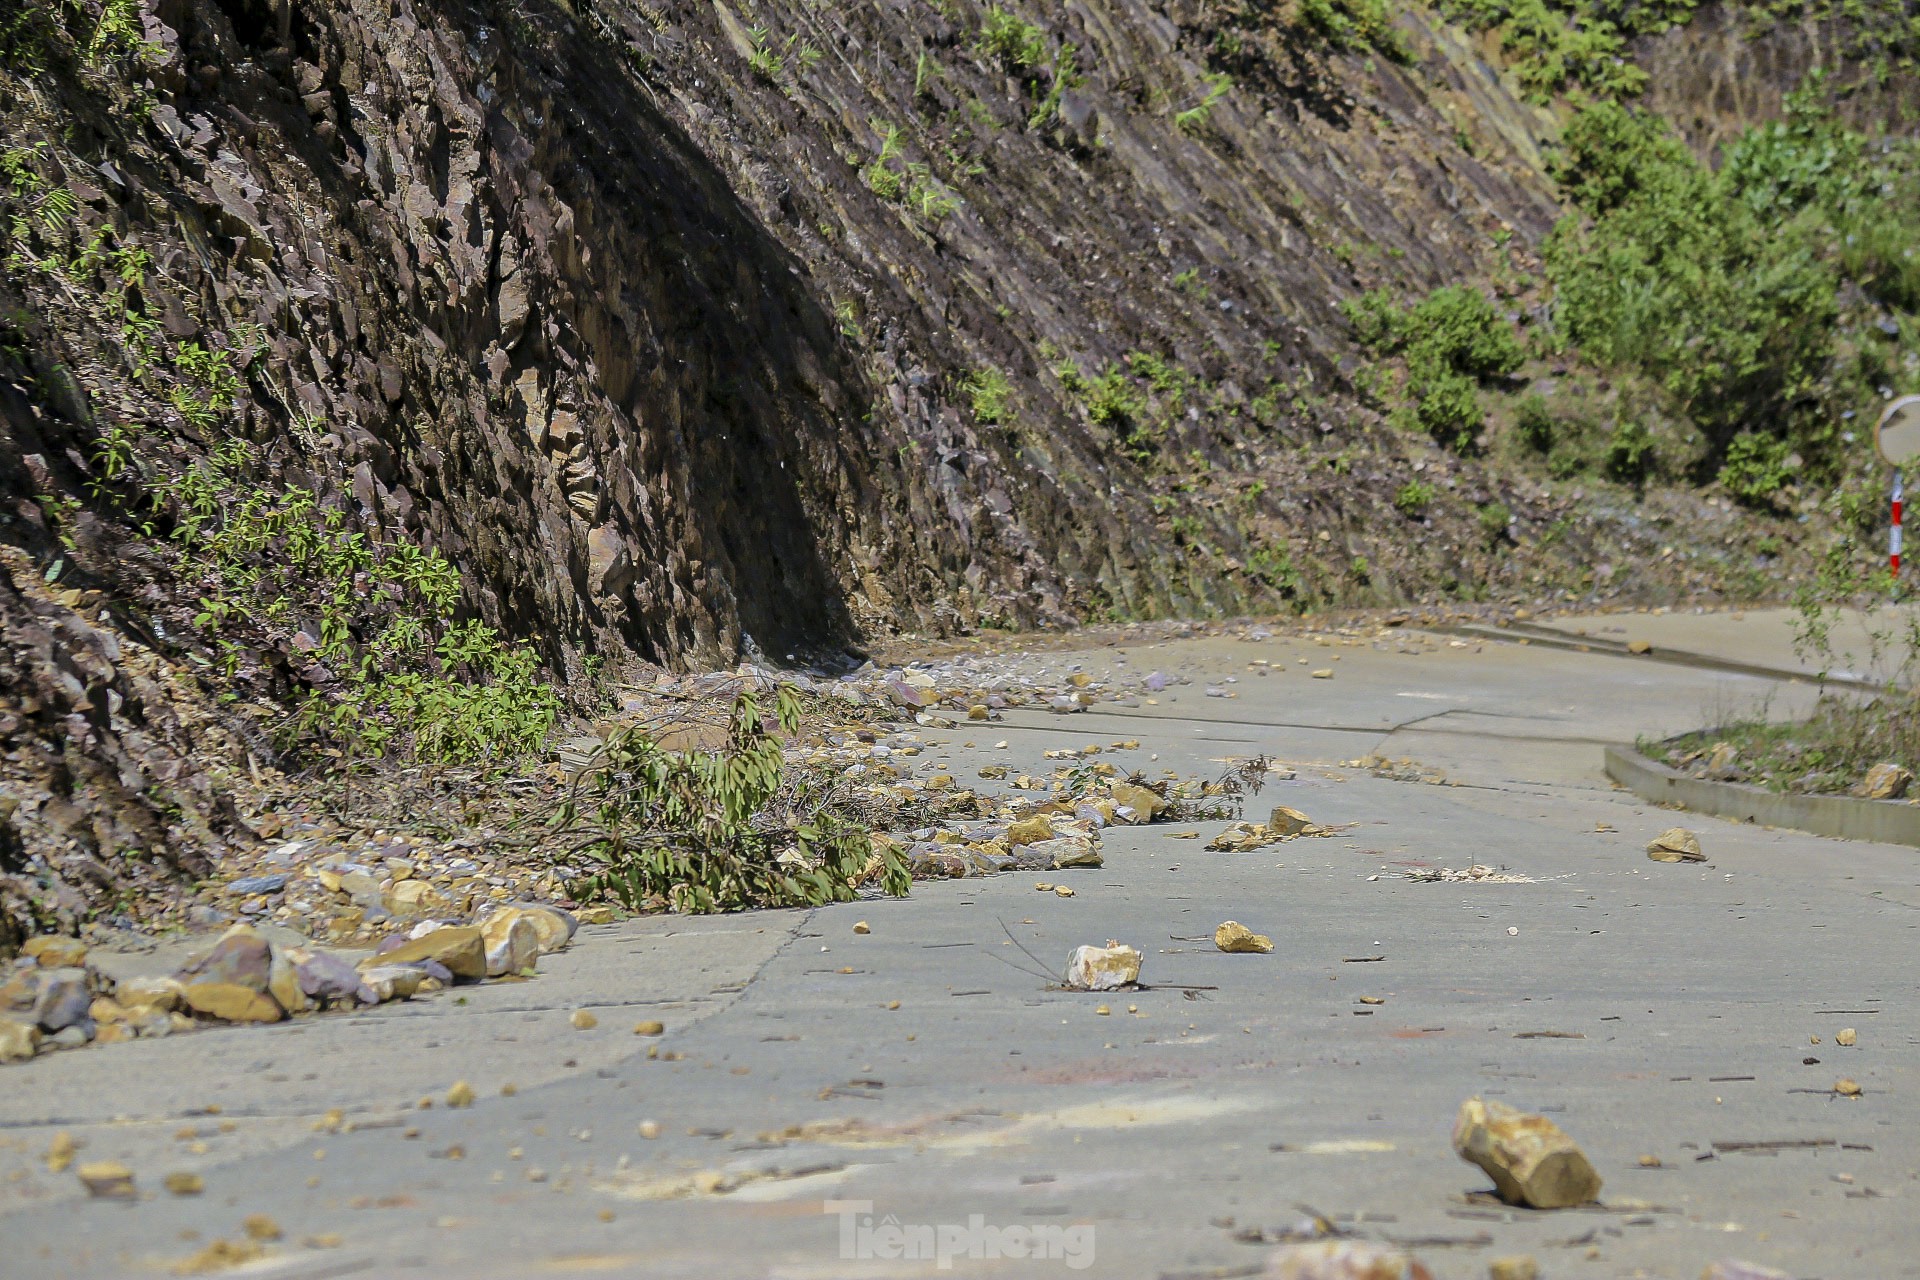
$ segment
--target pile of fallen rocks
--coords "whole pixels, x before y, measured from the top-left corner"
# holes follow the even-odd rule
[[[515,903],[491,905],[468,923],[430,920],[387,938],[369,954],[357,960],[312,946],[303,936],[281,927],[238,924],[172,974],[114,979],[87,962],[87,947],[76,939],[50,935],[30,939],[0,985],[0,1061],[24,1061],[45,1050],[168,1035],[209,1024],[267,1023],[326,1010],[351,1010],[414,997],[461,983],[533,975],[540,957],[566,948],[579,924],[573,914],[553,906]]]

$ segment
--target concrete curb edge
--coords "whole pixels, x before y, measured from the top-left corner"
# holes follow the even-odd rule
[[[1825,836],[1920,847],[1920,805],[1837,796],[1809,796],[1773,793],[1748,785],[1692,778],[1646,757],[1628,747],[1608,746],[1605,750],[1605,774],[1649,802],[1761,825],[1790,828]]]

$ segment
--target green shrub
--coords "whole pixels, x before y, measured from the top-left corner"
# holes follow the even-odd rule
[[[1543,0],[1440,0],[1442,15],[1475,31],[1492,31],[1530,100],[1542,104],[1558,94],[1581,90],[1601,100],[1639,95],[1646,85],[1647,75],[1631,62],[1615,24],[1596,16],[1585,16],[1577,23],[1564,10]]]
[[[1615,425],[1610,435],[1603,461],[1604,472],[1611,478],[1621,482],[1637,484],[1643,482],[1651,472],[1656,460],[1655,443],[1650,431],[1640,421],[1624,420]]]
[[[1383,289],[1345,301],[1341,306],[1359,341],[1383,354],[1404,354],[1407,363],[1413,420],[1436,439],[1462,452],[1470,448],[1485,420],[1476,389],[1476,380],[1510,374],[1523,362],[1523,353],[1510,328],[1478,290],[1463,286],[1440,288],[1407,310],[1397,308]]]
[[[1513,518],[1511,510],[1502,502],[1496,500],[1479,507],[1477,514],[1479,527],[1484,537],[1491,542],[1498,541],[1506,537]]]
[[[1611,104],[1591,105],[1569,123],[1552,170],[1581,215],[1564,220],[1544,246],[1559,336],[1602,364],[1639,370],[1672,397],[1670,407],[1699,427],[1744,501],[1761,501],[1776,488],[1773,460],[1798,451],[1813,472],[1831,477],[1844,463],[1833,424],[1840,410],[1868,400],[1884,385],[1911,382],[1895,355],[1920,297],[1920,147],[1909,137],[1869,139],[1839,123],[1823,100],[1824,83],[1817,75],[1788,98],[1783,120],[1754,128],[1728,146],[1717,174],[1698,162],[1657,116]],[[1773,443],[1747,440],[1733,462],[1734,441],[1757,430]]]
[[[574,888],[583,896],[610,898],[635,911],[661,906],[692,913],[852,901],[860,884],[874,879],[885,893],[900,897],[910,890],[911,874],[897,847],[877,844],[850,804],[834,794],[828,781],[788,769],[779,738],[765,726],[756,697],[744,692],[735,700],[724,745],[715,751],[666,751],[641,727],[620,731],[609,738],[557,815],[555,825],[573,855],[593,859],[601,868]],[[799,731],[800,702],[790,687],[781,687],[776,698],[776,723],[786,735]]]
[[[1479,290],[1461,285],[1437,289],[1414,307],[1403,328],[1404,342],[1410,351],[1438,362],[1457,372],[1476,378],[1503,377],[1517,369],[1525,357],[1511,329]]]
[[[1484,415],[1473,380],[1446,369],[1433,369],[1418,377],[1415,387],[1417,398],[1414,415],[1420,426],[1435,439],[1463,454],[1470,450],[1484,422]]]
[[[539,748],[557,720],[562,705],[557,691],[540,678],[538,659],[529,648],[510,646],[482,622],[453,618],[461,593],[460,574],[443,556],[404,540],[377,540],[347,526],[343,511],[319,505],[310,489],[265,485],[248,479],[249,446],[229,440],[152,496],[153,506],[173,518],[172,536],[204,591],[194,623],[231,665],[243,645],[304,651],[333,676],[308,696],[280,736],[291,746],[319,744],[356,756],[401,755],[420,760],[464,762],[513,758]]]
[[[1401,487],[1395,498],[1395,505],[1402,513],[1411,517],[1417,517],[1425,511],[1433,499],[1434,491],[1431,486],[1418,480],[1413,480]]]
[[[1590,223],[1565,220],[1547,242],[1545,257],[1557,295],[1557,322],[1563,335],[1601,363],[1639,367],[1673,395],[1682,411],[1722,444],[1748,420],[1786,420],[1791,403],[1820,375],[1833,353],[1837,282],[1806,240],[1757,217],[1737,187],[1717,181],[1672,141],[1656,118],[1609,107],[1594,109],[1609,118],[1600,128],[1568,130],[1570,190],[1595,213]],[[1612,149],[1623,135],[1634,162],[1623,165]]]
[[[1543,397],[1535,392],[1522,399],[1516,408],[1515,431],[1519,438],[1530,448],[1543,455],[1551,453],[1555,442],[1557,424],[1554,414]]]
[[[1391,350],[1399,340],[1401,313],[1389,288],[1383,287],[1341,301],[1339,308],[1352,327],[1355,340],[1363,346],[1382,351]]]
[[[1793,479],[1792,446],[1787,440],[1748,431],[1737,435],[1729,442],[1718,478],[1720,482],[1738,501],[1750,506],[1765,506]]]

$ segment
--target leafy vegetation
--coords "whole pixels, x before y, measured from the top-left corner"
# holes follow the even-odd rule
[[[1900,335],[1909,332],[1920,293],[1920,151],[1911,139],[1870,139],[1840,124],[1821,100],[1825,85],[1817,78],[1790,97],[1784,120],[1751,130],[1731,146],[1718,173],[1699,163],[1656,115],[1615,104],[1589,105],[1567,127],[1554,173],[1579,212],[1563,221],[1544,247],[1547,272],[1554,289],[1556,335],[1603,365],[1635,370],[1664,391],[1675,413],[1704,433],[1707,468],[1743,503],[1764,503],[1794,475],[1788,458],[1798,455],[1810,473],[1832,479],[1843,466],[1836,424],[1843,411],[1915,379],[1898,358]],[[1610,472],[1637,455],[1617,448]]]
[[[791,35],[777,45],[766,26],[756,26],[747,31],[752,48],[748,59],[749,69],[758,77],[767,83],[790,91],[793,74],[806,74],[817,66],[823,56],[818,48]]]
[[[1555,415],[1543,396],[1533,393],[1523,398],[1516,408],[1515,431],[1520,440],[1531,449],[1543,455],[1552,453],[1558,431],[1558,425]]]
[[[1399,308],[1385,288],[1346,301],[1341,305],[1359,341],[1381,355],[1403,355],[1407,367],[1412,421],[1442,442],[1462,452],[1471,450],[1485,418],[1476,390],[1480,381],[1510,374],[1522,364],[1524,354],[1510,327],[1477,289],[1451,285],[1437,290],[1410,308]]]
[[[1017,74],[1031,71],[1046,64],[1049,59],[1048,39],[1042,28],[995,3],[987,8],[977,46],[984,53],[1000,61],[1006,69]]]
[[[1204,96],[1199,102],[1174,114],[1173,119],[1174,126],[1184,132],[1196,132],[1205,127],[1210,120],[1213,108],[1230,93],[1233,85],[1232,78],[1224,73],[1214,73],[1207,76],[1205,82],[1207,86]]]
[[[561,836],[572,839],[571,856],[590,858],[601,867],[574,889],[584,896],[611,898],[634,912],[658,907],[699,913],[769,906],[809,906],[854,899],[859,885],[872,881],[894,897],[909,892],[911,877],[903,855],[890,843],[877,843],[848,802],[835,795],[829,782],[788,768],[777,733],[798,732],[802,705],[790,686],[777,691],[773,728],[765,724],[757,697],[746,691],[736,697],[723,746],[715,750],[667,751],[643,728],[624,729],[606,741],[555,819]]]
[[[1529,100],[1544,103],[1561,94],[1577,90],[1606,101],[1637,96],[1646,86],[1646,75],[1626,57],[1620,29],[1592,8],[1542,0],[1439,0],[1440,13],[1472,30],[1492,32]]]
[[[248,479],[252,449],[232,438],[186,468],[175,485],[148,498],[156,513],[173,517],[172,535],[203,592],[195,624],[217,647],[230,678],[244,642],[306,655],[313,687],[283,735],[291,746],[311,737],[350,756],[379,757],[395,751],[416,759],[464,762],[515,757],[540,747],[559,715],[557,692],[540,679],[538,659],[529,648],[506,646],[494,630],[475,620],[455,620],[462,584],[457,570],[439,554],[405,541],[378,541],[347,527],[343,511],[319,505],[310,489],[276,489]]]
[[[1650,430],[1640,420],[1624,419],[1615,424],[1609,437],[1603,460],[1603,469],[1611,479],[1637,485],[1645,482],[1654,469],[1657,456],[1656,444]]]
[[[378,529],[354,528],[344,508],[321,502],[312,488],[276,482],[268,460],[235,432],[235,411],[264,347],[257,327],[239,324],[189,340],[173,340],[159,320],[156,294],[167,286],[146,250],[120,241],[112,226],[86,227],[70,190],[45,175],[59,168],[46,144],[0,152],[0,218],[8,271],[43,277],[69,297],[90,299],[120,344],[102,355],[122,362],[130,385],[150,398],[147,411],[102,413],[90,487],[95,502],[114,506],[177,549],[174,570],[199,596],[187,655],[223,679],[229,699],[243,661],[257,668],[260,653],[286,654],[307,692],[280,734],[284,744],[358,758],[400,755],[423,761],[496,761],[537,749],[557,720],[562,704],[531,649],[506,644],[489,626],[459,615],[461,576],[439,553]],[[111,41],[115,8],[109,6],[93,39]],[[72,508],[56,504],[64,526]]]
[[[1001,424],[1010,417],[1012,386],[1005,373],[988,365],[969,374],[962,384],[975,419],[984,424]]]
[[[1423,514],[1433,499],[1434,493],[1433,487],[1416,479],[1405,484],[1396,494],[1395,505],[1402,513],[1411,517],[1417,517]]]
[[[875,194],[886,200],[899,203],[929,222],[938,222],[957,210],[960,203],[957,197],[933,176],[928,165],[919,161],[909,161],[904,158],[903,133],[897,125],[876,119],[872,125],[882,139],[879,153],[862,172],[862,180]]]
[[[1878,698],[1824,694],[1803,722],[1774,722],[1765,715],[1745,716],[1664,742],[1640,743],[1642,751],[1678,769],[1707,764],[1718,748],[1723,762],[1713,776],[1781,792],[1808,794],[1842,794],[1859,785],[1870,768],[1885,761],[1913,768],[1920,764],[1920,709],[1912,695],[1900,690]]]
[[[1372,47],[1394,61],[1408,61],[1412,55],[1404,39],[1393,25],[1391,10],[1386,0],[1300,0],[1298,11],[1301,21],[1333,47],[1349,51]]]

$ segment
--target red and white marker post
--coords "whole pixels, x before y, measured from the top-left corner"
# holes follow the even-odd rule
[[[1891,574],[1897,581],[1900,571],[1903,534],[1902,512],[1903,504],[1903,477],[1900,471],[1896,470],[1893,477],[1889,560]]]
[[[1897,586],[1903,547],[1903,469],[1920,457],[1920,396],[1909,395],[1894,400],[1885,407],[1875,426],[1875,446],[1882,457],[1893,469],[1889,563],[1891,574]]]

